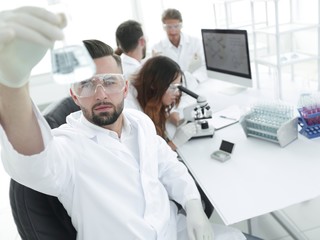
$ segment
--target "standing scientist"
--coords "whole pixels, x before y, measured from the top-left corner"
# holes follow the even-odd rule
[[[172,59],[178,63],[183,71],[186,78],[187,88],[194,91],[200,82],[207,80],[207,76],[204,56],[202,42],[197,38],[186,34],[182,32],[183,23],[182,16],[179,10],[170,8],[164,11],[161,19],[163,24],[163,28],[166,33],[166,37],[153,46],[152,51],[153,56],[160,55],[166,56]]]

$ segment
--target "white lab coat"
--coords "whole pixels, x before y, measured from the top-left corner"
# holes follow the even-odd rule
[[[137,99],[137,91],[135,87],[131,84],[130,83],[128,93],[125,99],[124,105],[125,103],[125,108],[130,108],[138,110],[142,112],[143,112],[143,110],[140,105]]]
[[[246,239],[242,233],[237,229],[231,227],[227,227],[222,225],[212,224],[212,226],[214,233],[214,239],[217,240],[244,240]],[[125,98],[125,107],[128,108],[137,109],[135,110],[143,111],[137,99],[137,91],[134,86],[130,85],[129,90],[126,100]],[[176,220],[178,231],[178,239],[183,240],[188,240],[185,222],[185,218],[179,214]]]
[[[178,48],[173,45],[167,37],[156,44],[153,48],[153,52],[157,54],[166,56],[172,59],[177,62],[186,76],[187,86],[190,90],[194,90],[200,81],[201,82],[207,80],[207,76],[202,44],[200,40],[194,37],[188,35],[181,32],[181,37],[180,42]]]
[[[134,74],[138,72],[142,65],[143,64],[136,59],[129,56],[124,53],[122,53],[120,57],[121,58],[121,62],[122,66],[123,74],[125,77],[125,78],[130,80],[130,76],[131,77],[133,73]]]
[[[40,113],[36,111],[45,144],[45,150],[37,155],[25,156],[17,153],[9,142],[1,126],[0,133],[2,145],[1,155],[4,167],[12,178],[25,185],[44,193],[57,196],[67,210],[78,233],[77,240],[103,240],[107,239],[120,240],[143,239],[172,240],[177,239],[177,222],[175,208],[168,199],[172,198],[184,206],[189,199],[200,199],[199,194],[193,180],[188,173],[184,165],[176,160],[176,155],[162,138],[157,135],[153,123],[145,114],[135,110],[124,110],[124,124],[129,134],[134,134],[139,147],[138,151],[139,159],[134,158],[134,154],[119,139],[112,137],[115,133],[91,124],[78,112],[69,115],[67,119],[68,123],[57,129],[51,130]]]

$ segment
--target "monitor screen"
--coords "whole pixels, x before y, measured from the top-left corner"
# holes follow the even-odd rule
[[[251,71],[250,62],[247,31],[245,30],[223,29],[202,29],[202,36],[206,66],[209,79],[210,78],[226,81],[246,87],[252,87]]]

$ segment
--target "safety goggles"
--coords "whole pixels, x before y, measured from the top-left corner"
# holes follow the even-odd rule
[[[182,85],[181,83],[178,83],[174,84],[170,84],[167,90],[168,92],[172,94],[176,94],[176,93],[180,92],[179,86],[183,86]]]
[[[164,31],[165,30],[180,30],[182,27],[182,23],[177,23],[179,24],[163,24]]]
[[[87,80],[81,82],[75,83],[72,85],[72,89],[76,96],[81,97],[79,98],[89,97],[93,96],[96,92],[98,87],[101,87],[106,94],[114,94],[119,93],[124,90],[125,86],[125,80],[123,75],[121,74],[99,74],[95,75],[91,78]]]

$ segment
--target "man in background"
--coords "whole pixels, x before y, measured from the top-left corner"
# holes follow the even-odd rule
[[[166,31],[167,37],[155,45],[152,50],[152,55],[163,55],[169,57],[178,63],[186,76],[187,86],[190,90],[194,90],[199,83],[207,79],[204,56],[203,52],[203,48],[202,44],[200,40],[194,37],[188,35],[182,32],[183,22],[181,13],[176,9],[168,9],[163,12],[162,17],[163,29]]]
[[[142,61],[146,56],[146,42],[141,25],[139,22],[132,20],[127,20],[119,25],[116,31],[116,40],[118,49],[116,51],[117,54],[120,55],[122,63],[123,73],[128,80],[132,74],[136,73],[139,68],[141,67]]]

